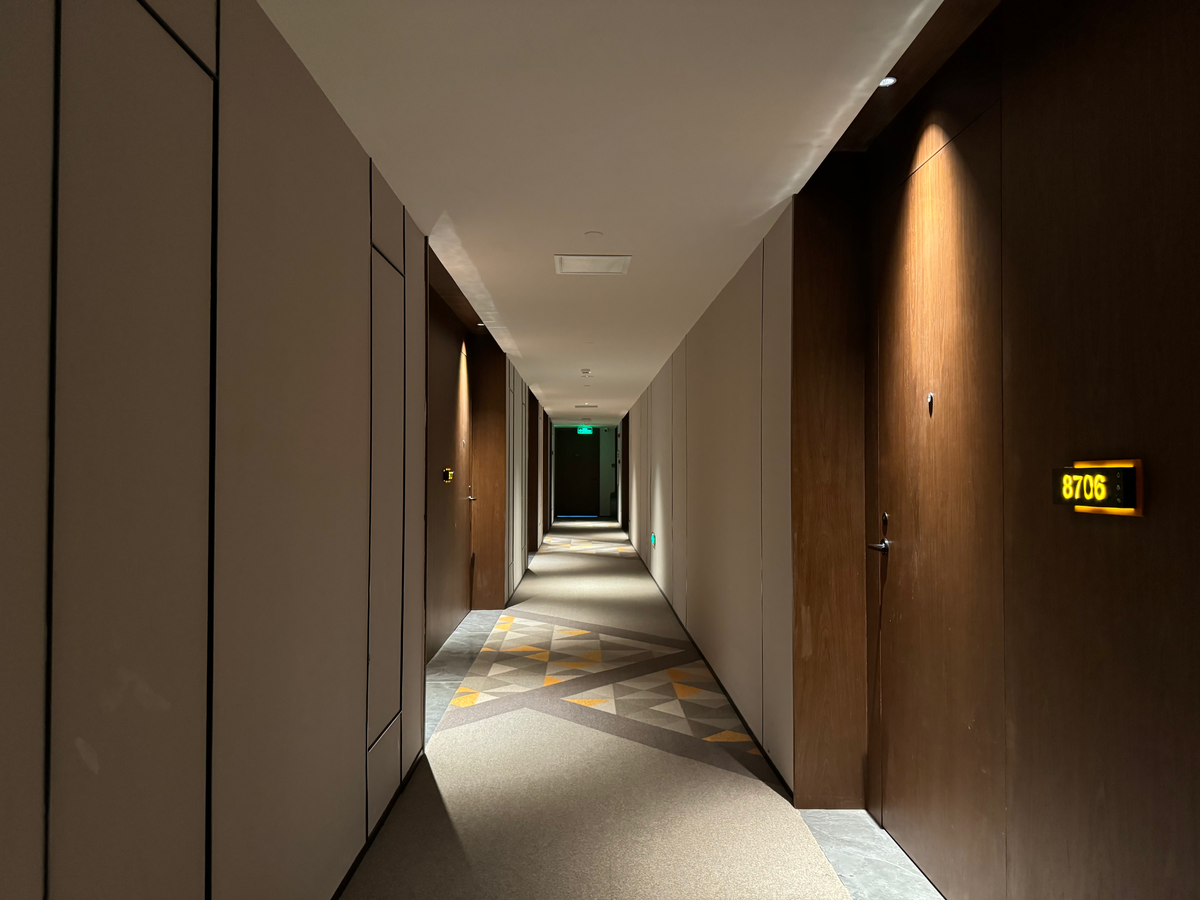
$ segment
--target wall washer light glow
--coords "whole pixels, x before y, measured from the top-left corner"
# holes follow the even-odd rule
[[[892,76],[887,76],[881,80],[879,86],[884,88],[892,86],[897,83],[897,79]]]

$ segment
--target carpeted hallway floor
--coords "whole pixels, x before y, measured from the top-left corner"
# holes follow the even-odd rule
[[[623,534],[613,523],[555,525],[505,612],[473,612],[428,667],[427,754],[392,810],[343,895],[348,900],[418,898],[723,900],[727,898],[841,900],[851,896],[783,789]]]

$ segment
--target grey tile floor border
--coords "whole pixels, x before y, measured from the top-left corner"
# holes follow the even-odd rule
[[[801,814],[818,844],[854,900],[942,900],[942,896],[887,832],[876,824],[865,810],[810,810],[801,810]]]
[[[425,717],[425,738],[426,744],[441,721],[453,698],[495,627],[500,617],[506,613],[502,610],[471,610],[426,666]]]

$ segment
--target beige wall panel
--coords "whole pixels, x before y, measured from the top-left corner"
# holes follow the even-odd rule
[[[793,770],[793,674],[792,663],[793,601],[791,493],[791,337],[793,290],[793,208],[790,202],[764,240],[762,351],[762,476],[763,712],[763,747],[790,788]]]
[[[368,686],[368,743],[375,741],[399,711],[401,700],[401,654],[404,520],[404,361],[404,279],[379,252],[372,252],[371,459],[371,533]]]
[[[399,787],[402,779],[401,760],[401,750],[402,718],[396,718],[369,750],[367,765],[367,787],[368,793],[367,830],[374,830]]]
[[[760,740],[762,733],[762,660],[760,450],[760,388],[762,305],[762,248],[760,244],[688,334],[687,397],[687,533],[688,629],[746,720]],[[706,427],[720,421],[720,428]]]
[[[671,360],[668,360],[648,388],[650,399],[648,410],[648,528],[655,540],[647,543],[648,569],[666,598],[671,599],[673,591],[673,575],[671,549],[673,545],[672,530],[672,382]]]
[[[651,467],[650,463],[651,455],[651,405],[652,399],[648,390],[643,396],[643,401],[640,406],[639,428],[642,436],[637,463],[643,475],[639,483],[638,503],[641,511],[639,530],[639,546],[644,549],[644,555],[647,561],[650,557],[651,510]]]
[[[216,39],[217,17],[217,0],[147,0],[147,3],[188,48],[200,58],[210,70],[215,71],[217,63],[217,43]]]
[[[526,448],[528,427],[526,421],[528,388],[519,372],[509,359],[508,371],[510,396],[507,405],[507,437],[509,452],[507,466],[509,483],[507,540],[510,554],[509,563],[510,568],[509,595],[516,589],[524,575],[527,565],[527,553],[526,496],[525,483],[527,468]]]
[[[407,775],[423,746],[425,678],[424,666],[425,622],[425,533],[426,381],[427,303],[426,286],[426,238],[406,211],[404,234],[406,276],[405,281],[405,488],[403,637],[402,660],[402,772]]]
[[[227,0],[222,4],[218,320],[212,875],[214,900],[273,897],[328,899],[344,877],[365,839],[365,753],[370,427],[369,161],[311,77],[253,0]]]
[[[52,725],[49,896],[63,898],[158,898],[167,884],[173,897],[203,898],[207,706],[210,311],[213,86],[210,79],[140,5],[124,0],[68,0],[63,4],[53,588]]]
[[[404,237],[405,215],[404,207],[373,162],[371,168],[371,236],[374,247],[402,274],[404,273],[404,258],[405,252]]]
[[[642,499],[644,492],[643,486],[647,476],[642,449],[646,439],[644,423],[644,409],[648,401],[648,395],[645,391],[630,409],[628,414],[629,426],[628,454],[629,476],[629,539],[644,561],[648,558],[648,550],[641,538],[646,511]]]
[[[673,579],[670,600],[681,621],[687,626],[687,590],[686,567],[687,552],[686,525],[687,494],[686,475],[687,471],[686,362],[686,338],[676,350],[671,359],[672,385],[672,545],[671,550]]]
[[[5,296],[0,309],[0,453],[0,584],[0,723],[0,868],[0,896],[22,900],[42,897],[43,762],[45,649],[48,362],[49,343],[55,4],[50,0],[0,0],[0,56],[4,61],[0,75],[0,177],[0,277]]]

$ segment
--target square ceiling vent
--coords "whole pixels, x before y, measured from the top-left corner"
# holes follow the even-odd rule
[[[632,256],[628,255],[577,255],[555,254],[555,268],[557,274],[572,275],[627,275]]]

